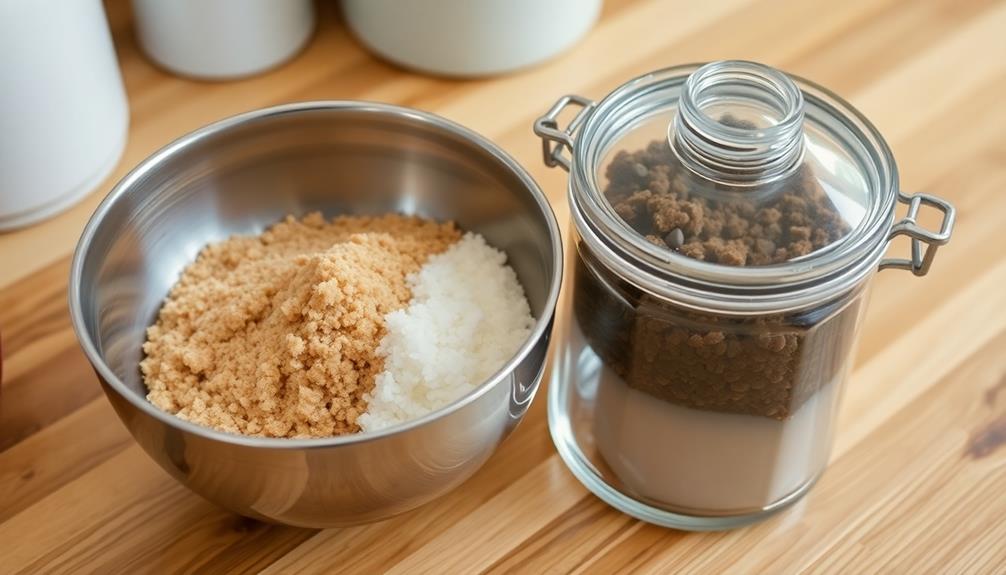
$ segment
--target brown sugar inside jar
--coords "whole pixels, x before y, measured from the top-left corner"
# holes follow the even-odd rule
[[[646,521],[684,529],[725,529],[754,521],[797,500],[826,467],[841,389],[847,374],[870,278],[878,268],[903,267],[924,275],[937,245],[949,240],[954,208],[932,196],[899,194],[894,160],[877,131],[846,103],[820,87],[752,62],[730,61],[662,70],[628,82],[598,103],[574,96],[563,97],[534,127],[545,142],[545,162],[569,168],[572,238],[577,256],[569,313],[550,388],[550,429],[561,455],[577,477],[608,503]],[[916,241],[912,260],[881,260],[891,236],[908,234]],[[943,229],[933,233],[915,225],[915,215],[923,203],[944,211]],[[566,129],[559,129],[556,117],[569,104],[582,108]],[[893,225],[898,199],[909,204],[909,215]]]

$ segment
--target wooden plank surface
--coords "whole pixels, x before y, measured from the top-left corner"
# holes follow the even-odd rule
[[[439,572],[964,573],[1006,573],[1006,256],[1002,223],[1006,203],[1006,2],[985,0],[607,0],[599,26],[572,51],[540,67],[490,80],[457,81],[414,75],[373,59],[346,34],[332,2],[322,2],[319,32],[299,58],[266,76],[216,85],[174,78],[151,66],[135,48],[127,2],[116,0],[107,5],[133,112],[129,144],[116,173],[83,203],[48,222],[0,237],[0,326],[3,337],[4,376],[0,404],[0,573],[156,572]],[[500,144],[533,172],[565,224],[565,173],[544,168],[529,124],[561,94],[575,92],[597,98],[631,76],[668,65],[730,57],[759,60],[815,80],[845,95],[880,127],[898,158],[904,189],[938,194],[955,202],[960,212],[957,233],[924,281],[896,271],[878,274],[853,374],[845,394],[832,466],[804,502],[760,525],[725,533],[689,534],[643,524],[606,507],[578,484],[559,460],[547,434],[543,393],[515,434],[473,479],[432,505],[383,523],[320,531],[265,525],[224,512],[178,486],[133,443],[107,403],[70,330],[65,294],[69,255],[87,217],[115,180],[152,151],[191,129],[233,113],[295,100],[355,98],[386,101],[436,112],[476,129]]]

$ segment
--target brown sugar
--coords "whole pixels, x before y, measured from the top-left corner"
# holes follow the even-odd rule
[[[731,317],[691,311],[638,290],[607,271],[584,250],[576,270],[574,310],[578,323],[595,353],[630,386],[669,402],[703,410],[750,414],[785,420],[814,392],[837,376],[851,344],[859,303],[830,302],[814,310],[783,316]],[[807,171],[801,169],[768,193],[701,194],[693,178],[686,174],[664,141],[656,141],[643,150],[617,152],[607,170],[608,186],[603,192],[615,211],[631,228],[655,244],[695,259],[730,266],[778,264],[807,254],[842,238],[851,229]]]
[[[376,217],[338,217],[329,222],[315,212],[300,220],[290,216],[257,237],[235,237],[206,247],[184,272],[169,294],[143,347],[146,356],[140,365],[153,405],[190,421],[233,433],[271,437],[323,437],[358,432],[357,418],[366,407],[364,398],[384,364],[375,351],[385,332],[383,315],[406,306],[411,296],[405,276],[418,270],[429,256],[443,251],[461,237],[454,224],[395,215]]]
[[[635,230],[657,245],[670,248],[691,258],[724,265],[743,266],[781,263],[810,253],[836,241],[848,233],[849,227],[807,170],[802,169],[760,202],[742,197],[744,192],[730,194],[730,198],[719,200],[689,190],[690,178],[676,160],[665,142],[658,141],[636,152],[619,151],[608,166],[607,175],[609,182],[605,195],[618,215]]]

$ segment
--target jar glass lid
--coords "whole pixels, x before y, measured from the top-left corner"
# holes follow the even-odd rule
[[[863,221],[871,200],[868,181],[847,148],[804,112],[803,94],[791,79],[776,70],[748,62],[717,62],[697,70],[672,94],[667,92],[665,105],[640,118],[606,147],[595,175],[605,202],[631,230],[660,248],[706,262],[732,266],[771,265],[814,255],[845,237]]]
[[[864,259],[879,259],[897,197],[897,174],[887,146],[869,123],[837,96],[811,83],[763,65],[739,60],[662,70],[628,82],[598,103],[582,126],[573,149],[573,175],[580,193],[573,196],[594,228],[617,250],[642,261],[642,266],[691,281],[722,286],[773,286],[817,280]]]

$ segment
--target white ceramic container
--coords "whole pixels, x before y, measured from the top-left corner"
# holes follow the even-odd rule
[[[301,50],[313,32],[315,19],[313,3],[307,0],[132,0],[138,42],[150,59],[162,67],[179,75],[210,80],[225,80],[257,74],[286,62]]]
[[[569,48],[584,36],[596,22],[602,4],[601,0],[434,0],[412,1],[388,0],[343,0],[343,7],[347,23],[359,39],[371,50],[382,57],[403,66],[430,73],[454,76],[482,76],[506,72],[539,63]]]
[[[9,230],[34,223],[68,208],[90,193],[114,168],[123,151],[128,125],[128,105],[101,0],[2,0],[0,4],[0,230]]]

